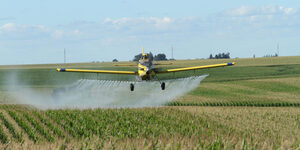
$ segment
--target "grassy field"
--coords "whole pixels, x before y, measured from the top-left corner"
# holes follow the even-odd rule
[[[185,95],[176,99],[164,107],[154,108],[99,109],[75,110],[64,109],[58,110],[39,110],[30,106],[16,105],[8,105],[10,98],[7,88],[11,78],[17,78],[19,85],[47,91],[75,81],[82,78],[97,79],[132,80],[132,76],[116,76],[73,73],[57,73],[55,67],[108,69],[119,70],[136,70],[136,67],[129,67],[125,65],[134,65],[134,62],[102,63],[60,64],[12,66],[0,66],[0,106],[0,136],[1,148],[7,148],[16,149],[20,148],[35,149],[45,148],[78,149],[101,149],[123,148],[150,149],[160,148],[165,149],[190,149],[194,148],[207,149],[300,149],[300,56],[289,57],[219,60],[182,60],[162,62],[157,67],[162,69],[210,64],[236,61],[236,65],[231,67],[217,68],[205,70],[191,71],[169,75],[165,74],[158,76],[162,79],[184,77],[194,75],[210,74],[196,89]]]

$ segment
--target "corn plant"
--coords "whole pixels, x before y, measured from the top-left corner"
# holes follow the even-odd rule
[[[0,118],[6,127],[15,139],[19,142],[23,141],[22,140],[22,138],[20,134],[18,133],[17,132],[11,123],[10,124],[6,118],[5,118],[1,112],[0,113]]]
[[[76,131],[73,131],[75,130],[71,127],[69,126],[73,124],[72,122],[66,120],[64,115],[59,115],[58,112],[60,111],[48,111],[47,110],[46,115],[59,125],[72,136],[75,137],[77,136]]]
[[[36,111],[32,111],[32,114],[36,116],[41,122],[51,130],[52,130],[52,132],[60,137],[64,138],[65,137],[61,130],[53,125],[50,121],[49,119],[44,119],[46,118],[42,117],[42,115]]]
[[[4,144],[9,142],[9,140],[7,136],[4,132],[3,129],[2,124],[0,124],[0,140],[2,144]]]
[[[29,137],[32,141],[37,142],[39,139],[37,135],[36,134],[35,130],[28,125],[23,118],[19,116],[19,115],[12,111],[8,110],[8,114],[16,121],[19,126],[23,128],[26,133],[27,133]]]
[[[27,113],[23,111],[21,112],[26,119],[33,125],[31,126],[34,126],[37,131],[45,137],[48,141],[53,142],[54,142],[54,138],[52,136],[49,132],[48,130],[44,129],[44,127],[43,127],[33,118]]]

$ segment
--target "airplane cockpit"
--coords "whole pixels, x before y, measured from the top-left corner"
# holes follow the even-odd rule
[[[139,61],[140,64],[147,67],[151,67],[152,65],[152,61],[150,61],[148,54],[143,54],[141,59]]]
[[[149,59],[147,54],[144,54],[142,57],[143,60],[148,59]]]

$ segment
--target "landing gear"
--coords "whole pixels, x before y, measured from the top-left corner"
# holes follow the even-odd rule
[[[164,90],[165,90],[165,83],[163,81],[161,84],[161,89]]]
[[[165,90],[165,82],[161,82],[158,78],[157,80],[157,82],[158,80],[161,85],[161,89],[164,90]],[[134,86],[136,82],[136,80],[134,83],[130,83],[130,91],[134,91]]]
[[[156,80],[161,84],[161,89],[164,90],[165,90],[165,82],[161,82],[161,80],[158,80],[160,79],[156,76],[155,75]]]
[[[131,83],[130,86],[130,90],[133,91],[134,91],[134,84]]]
[[[135,84],[139,79],[136,75],[136,79],[133,84],[132,82],[130,85],[130,90],[133,91],[134,91],[134,86]]]

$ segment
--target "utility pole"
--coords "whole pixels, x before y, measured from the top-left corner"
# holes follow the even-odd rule
[[[173,54],[173,46],[171,46],[171,59],[174,59]]]
[[[66,49],[64,47],[64,65],[66,62]]]
[[[279,43],[277,43],[277,54],[279,57]]]

